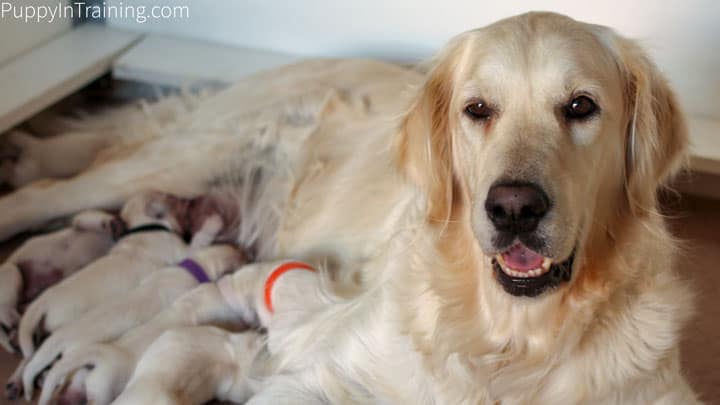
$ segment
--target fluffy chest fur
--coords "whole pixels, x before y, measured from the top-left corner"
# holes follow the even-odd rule
[[[488,261],[480,252],[462,244],[463,231],[441,233],[398,221],[398,232],[383,252],[364,265],[383,269],[377,282],[363,294],[310,317],[299,326],[284,331],[282,348],[276,355],[280,369],[306,376],[308,387],[334,403],[442,403],[521,404],[560,401],[564,403],[638,403],[660,399],[680,400],[677,392],[666,388],[685,384],[676,373],[678,331],[689,314],[689,293],[668,265],[671,255],[655,255],[654,260],[611,254],[595,264],[603,268],[585,270],[609,272],[621,266],[638,266],[658,269],[625,280],[609,277],[599,285],[580,278],[567,293],[546,296],[541,303],[508,295],[497,286]],[[653,250],[655,241],[633,241],[633,251]],[[466,254],[452,256],[461,260],[449,261],[443,253],[451,252],[448,239]],[[643,226],[627,230],[629,236],[642,232]],[[405,218],[412,217],[412,203]]]

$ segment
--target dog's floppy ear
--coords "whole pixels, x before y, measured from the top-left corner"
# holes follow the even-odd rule
[[[435,60],[423,86],[419,90],[418,94],[401,123],[395,146],[397,162],[401,171],[426,193],[428,203],[427,212],[428,218],[434,221],[446,221],[451,217],[453,207],[458,201],[459,182],[453,167],[453,147],[451,102],[455,79],[459,74],[458,69],[465,42],[463,38],[455,38]]]
[[[615,39],[621,73],[625,82],[624,93],[627,122],[626,155],[626,191],[632,213],[642,215],[655,206],[658,188],[662,187],[686,162],[688,138],[685,120],[676,98],[665,79],[639,46],[629,40],[616,35]]]

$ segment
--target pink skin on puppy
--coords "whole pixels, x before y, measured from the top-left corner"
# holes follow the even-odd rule
[[[140,232],[126,233],[105,256],[88,265],[81,271],[49,289],[28,307],[20,322],[18,330],[18,341],[24,356],[27,360],[34,355],[36,347],[34,336],[53,332],[68,322],[116,295],[133,289],[148,275],[157,270],[186,258],[190,249],[180,236],[185,232],[184,224],[186,215],[187,201],[167,194],[151,191],[134,196],[125,204],[121,212],[121,217],[129,231],[137,227],[149,226],[153,228]],[[32,396],[33,383],[37,373],[19,372],[15,376],[22,375],[22,389],[29,400]],[[14,379],[8,383],[18,390],[19,381]]]
[[[20,246],[0,267],[0,324],[3,328],[0,332],[0,345],[10,352],[15,351],[12,345],[12,338],[19,321],[21,309],[38,296],[47,288],[57,283],[108,252],[114,243],[114,239],[122,230],[122,222],[118,217],[104,212],[92,210],[80,213],[74,218],[70,227],[44,235],[33,237]]]

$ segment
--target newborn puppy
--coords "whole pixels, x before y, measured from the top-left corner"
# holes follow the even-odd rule
[[[333,292],[327,289],[327,282],[304,263],[293,262],[252,263],[212,284],[207,284],[194,289],[177,300],[147,323],[131,331],[112,344],[96,344],[82,350],[69,351],[49,372],[44,389],[51,390],[64,380],[71,387],[84,387],[84,392],[66,391],[68,397],[82,398],[96,405],[108,404],[122,392],[132,375],[138,361],[153,341],[169,329],[201,325],[260,325],[268,330],[268,351],[273,352],[283,337],[322,308],[339,299]],[[212,366],[217,359],[228,356],[227,345],[204,345],[199,352],[187,354],[182,361],[184,365],[192,359],[193,367],[185,368],[170,363],[174,357],[164,358],[163,365],[149,369],[153,376],[153,381],[163,381],[157,391],[164,392],[171,387],[180,387],[195,379],[205,382],[206,386],[200,394],[223,392],[227,379],[219,378]],[[239,376],[247,375],[248,369],[233,371],[232,378],[241,394],[252,387],[241,384]],[[176,335],[171,335],[166,341],[182,340]],[[152,391],[148,383],[137,389]],[[251,364],[244,359],[237,366]],[[157,354],[152,354],[150,358],[158,359]],[[71,377],[72,372],[79,373]]]
[[[201,283],[214,281],[223,275],[234,271],[246,262],[244,255],[237,249],[229,245],[216,245],[200,250],[179,264],[156,271],[144,278],[139,286],[127,294],[105,302],[76,319],[64,325],[49,336],[26,365],[23,378],[32,382],[40,372],[52,364],[55,359],[69,349],[81,348],[91,344],[115,339],[128,330],[147,321],[163,308],[169,305],[184,293]],[[47,378],[43,387],[43,396],[54,390],[54,384]]]
[[[125,388],[139,359],[152,342],[169,329],[187,326],[209,325],[222,327],[227,330],[247,330],[248,324],[243,321],[245,314],[230,310],[218,314],[213,303],[223,298],[217,294],[217,287],[215,283],[206,283],[193,289],[175,301],[149,321],[130,330],[118,339],[110,343],[99,343],[66,351],[63,356],[50,370],[45,379],[40,404],[48,404],[53,395],[58,394],[64,404],[81,404],[86,402],[96,405],[106,405],[111,403]],[[72,398],[81,398],[82,402],[74,402]]]
[[[71,226],[65,229],[31,238],[17,248],[0,268],[0,345],[10,352],[14,352],[8,332],[14,331],[19,320],[19,306],[28,303],[37,297],[42,291],[70,275],[108,252],[114,242],[114,238],[122,231],[123,224],[118,217],[104,212],[91,210],[80,213],[73,218]]]
[[[131,198],[124,206],[120,214],[128,229],[108,254],[87,266],[82,270],[49,289],[28,307],[20,322],[18,336],[21,350],[26,361],[34,352],[33,336],[49,333],[58,329],[64,324],[103,302],[115,299],[138,285],[150,272],[178,262],[187,256],[189,248],[180,236],[184,230],[181,226],[187,204],[179,198],[158,192],[146,192]],[[23,387],[28,400],[32,398],[33,380],[23,378]],[[7,387],[9,392],[16,388],[17,381],[11,381]],[[22,373],[19,368],[15,374],[15,378]]]
[[[251,364],[263,347],[264,335],[254,331],[233,334],[215,327],[202,326],[173,329],[164,333],[150,345],[138,363],[127,387],[113,403],[117,405],[166,404],[204,404],[214,399],[236,403],[244,403],[249,399],[253,391],[248,375],[251,371]]]

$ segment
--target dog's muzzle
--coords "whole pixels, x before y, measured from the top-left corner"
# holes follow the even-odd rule
[[[539,253],[545,245],[545,241],[538,233],[539,224],[552,207],[550,201],[544,190],[536,184],[532,183],[511,181],[513,182],[498,182],[490,188],[485,203],[485,210],[496,231],[493,243],[502,253],[495,255],[493,259],[493,267],[496,279],[507,292],[515,296],[535,297],[571,279],[574,257],[574,253],[562,261],[556,261]]]

